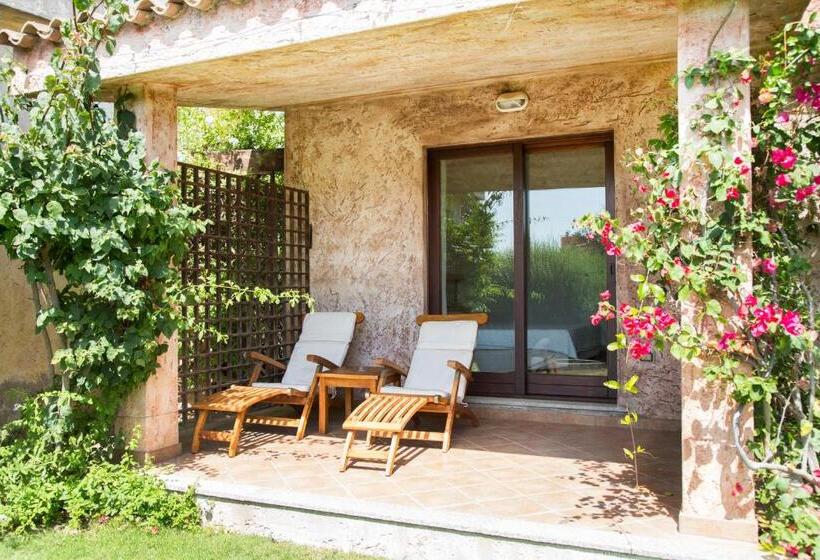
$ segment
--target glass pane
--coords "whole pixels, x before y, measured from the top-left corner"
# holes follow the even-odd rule
[[[607,288],[606,257],[599,243],[588,240],[584,234],[574,226],[573,221],[588,212],[598,212],[605,209],[605,154],[603,146],[583,146],[528,153],[526,157],[529,239],[527,361],[529,373],[607,376],[605,325],[593,326],[588,319],[596,308],[600,292]]]
[[[440,171],[441,201],[442,308],[445,313],[485,311],[489,314],[489,323],[480,329],[473,367],[477,371],[498,373],[514,371],[513,278],[513,170],[512,153],[448,159],[442,160]]]

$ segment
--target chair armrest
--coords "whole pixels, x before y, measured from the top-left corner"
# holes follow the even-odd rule
[[[312,354],[308,354],[305,359],[310,362],[312,362],[328,370],[339,369],[339,366],[328,360],[320,356]]]
[[[379,358],[373,361],[373,366],[380,367],[392,370],[404,377],[405,377],[409,374],[406,369],[391,361],[387,359],[383,358]]]
[[[253,385],[258,379],[262,371],[263,364],[269,364],[280,370],[285,370],[286,368],[285,364],[275,359],[255,351],[251,351],[246,354],[247,358],[256,362],[248,382],[248,386]]]
[[[467,381],[472,381],[473,379],[472,373],[468,367],[459,362],[455,360],[450,360],[447,362],[447,366],[452,369],[464,376]]]
[[[253,361],[262,362],[273,366],[278,369],[285,370],[287,366],[280,361],[255,351],[247,352],[247,357]]]

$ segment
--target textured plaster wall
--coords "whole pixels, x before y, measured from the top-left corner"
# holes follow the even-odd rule
[[[311,194],[311,219],[314,229],[314,244],[311,256],[311,286],[321,309],[363,310],[367,317],[354,342],[348,363],[363,364],[380,355],[408,362],[416,336],[414,317],[425,310],[426,295],[425,148],[440,146],[610,130],[614,132],[616,161],[616,212],[624,218],[633,204],[630,175],[620,162],[625,150],[641,145],[655,133],[658,117],[669,107],[674,95],[668,84],[675,67],[671,61],[644,64],[599,66],[551,75],[414,94],[293,108],[286,112],[286,183],[308,189]],[[635,399],[639,412],[656,417],[676,418],[680,407],[680,368],[665,357],[655,356],[655,362],[640,364],[621,374],[640,373],[642,393]],[[494,100],[499,91],[524,89],[530,96],[530,105],[524,113],[500,114],[494,108]],[[621,262],[618,269],[618,298],[625,297],[629,271]]]
[[[0,310],[0,424],[9,419],[13,415],[14,404],[20,401],[23,395],[48,387],[50,382],[43,339],[35,334],[33,305],[31,299],[30,289],[18,264],[9,260],[4,250],[0,248]]]

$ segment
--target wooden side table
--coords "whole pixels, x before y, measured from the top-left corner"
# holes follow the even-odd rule
[[[375,394],[381,385],[400,384],[400,375],[395,372],[377,367],[368,367],[359,369],[343,367],[333,371],[318,374],[319,382],[319,433],[326,434],[329,414],[329,408],[328,389],[332,387],[344,389],[345,411],[345,418],[351,414],[352,408],[352,394],[354,389],[363,389]]]

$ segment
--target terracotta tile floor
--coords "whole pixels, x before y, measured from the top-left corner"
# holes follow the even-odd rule
[[[389,503],[414,504],[420,508],[471,513],[656,536],[675,533],[680,500],[680,463],[679,434],[671,432],[642,432],[637,438],[654,456],[642,458],[641,488],[635,490],[632,471],[621,450],[630,444],[626,429],[491,420],[474,429],[468,422],[458,422],[451,450],[445,454],[435,447],[411,442],[402,446],[394,475],[388,478],[383,475],[382,464],[357,462],[344,473],[338,472],[343,436],[338,423],[330,425],[334,432],[325,436],[311,433],[299,443],[291,431],[256,427],[244,433],[238,457],[228,459],[225,446],[203,441],[202,452],[195,456],[186,453],[170,463],[177,474],[272,488],[281,487],[321,495]]]

